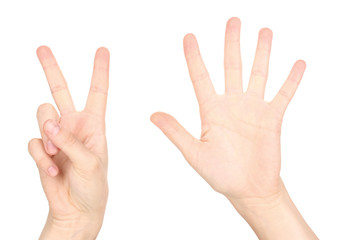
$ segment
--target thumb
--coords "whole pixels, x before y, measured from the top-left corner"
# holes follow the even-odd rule
[[[197,144],[198,146],[199,140],[193,137],[175,118],[168,114],[161,112],[157,112],[151,115],[151,121],[165,134],[182,153],[183,155],[190,164],[191,166],[190,159],[191,153]]]
[[[71,162],[77,166],[83,168],[93,161],[96,161],[96,157],[94,155],[89,149],[85,147],[83,143],[78,140],[74,135],[64,128],[63,128],[54,120],[49,119],[44,124],[44,131],[47,136],[52,142],[58,148],[67,155]]]

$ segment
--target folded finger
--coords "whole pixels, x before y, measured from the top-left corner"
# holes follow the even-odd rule
[[[92,169],[98,165],[100,159],[99,159],[81,142],[70,132],[66,129],[60,126],[58,122],[50,119],[44,123],[44,131],[47,136],[53,143],[57,147],[64,153],[65,153],[73,164],[79,168],[84,170],[88,169]]]
[[[59,120],[59,116],[57,112],[54,107],[50,104],[45,103],[47,104],[43,104],[38,107],[37,116],[38,123],[43,143],[46,152],[50,155],[54,155],[58,153],[58,149],[46,135],[43,128],[45,122],[50,119],[57,121]]]
[[[33,139],[29,142],[28,147],[28,149],[30,154],[36,163],[38,168],[46,174],[52,177],[54,177],[58,175],[59,170],[57,166],[51,158],[45,151],[42,140],[40,139]]]

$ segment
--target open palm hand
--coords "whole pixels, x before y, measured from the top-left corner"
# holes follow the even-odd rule
[[[226,89],[225,94],[221,95],[216,94],[211,82],[207,71],[201,58],[197,42],[191,33],[184,38],[184,49],[190,75],[199,104],[202,127],[202,133],[200,139],[193,138],[171,115],[159,112],[152,115],[151,119],[181,151],[191,166],[217,191],[231,199],[261,198],[276,194],[281,189],[282,183],[280,176],[280,135],[283,115],[287,106],[294,94],[305,70],[305,63],[300,60],[293,67],[286,81],[279,92],[270,103],[263,100],[268,71],[269,60],[272,38],[272,32],[268,29],[262,29],[259,33],[259,38],[255,58],[247,91],[243,92],[242,79],[242,68],[240,52],[240,19],[233,18],[228,21],[227,26],[225,46],[225,71]]]

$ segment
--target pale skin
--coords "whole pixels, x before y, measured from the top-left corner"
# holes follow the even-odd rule
[[[85,109],[81,111],[76,111],[64,77],[49,47],[42,46],[37,49],[37,54],[46,76],[55,102],[58,108],[59,114],[51,104],[43,104],[38,108],[37,117],[42,139],[32,139],[29,143],[29,152],[37,164],[43,188],[49,203],[49,212],[45,226],[40,236],[40,240],[69,239],[96,239],[102,224],[108,196],[107,172],[108,160],[105,130],[105,117],[109,77],[109,51],[105,48],[99,48],[96,53],[90,89]]]
[[[291,200],[280,176],[281,157],[280,148],[280,138],[283,115],[301,80],[306,66],[304,61],[300,60],[295,63],[283,85],[271,102],[264,101],[265,88],[268,75],[268,70],[272,38],[272,30],[265,28],[260,30],[256,52],[247,90],[244,91],[242,81],[242,65],[240,51],[240,33],[241,23],[238,18],[231,18],[227,23],[224,56],[225,84],[225,93],[220,96],[216,93],[202,59],[195,36],[191,34],[186,35],[184,39],[184,51],[190,75],[199,105],[202,131],[200,138],[195,138],[170,115],[160,112],[154,113],[151,117],[152,122],[163,131],[166,136],[175,144],[182,153],[187,161],[208,183],[214,190],[226,196],[240,214],[249,224],[260,239],[302,239],[318,239],[303,218]]]

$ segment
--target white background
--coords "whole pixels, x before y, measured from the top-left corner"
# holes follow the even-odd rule
[[[245,0],[205,1],[138,1],[12,1],[0,2],[0,105],[1,109],[0,130],[1,137],[0,180],[0,239],[37,239],[44,224],[48,209],[35,164],[27,152],[27,142],[31,138],[40,136],[35,116],[38,105],[47,102],[53,103],[44,74],[35,55],[36,48],[41,45],[47,45],[51,47],[67,80],[76,105],[80,111],[84,106],[90,82],[93,60],[96,49],[104,45],[111,51],[111,66],[109,100],[107,114],[107,132],[109,148],[109,172],[110,194],[104,224],[98,239],[118,239],[122,240],[143,239],[214,239],[256,239],[254,233],[225,198],[213,191],[205,181],[188,165],[179,152],[159,130],[150,122],[149,115],[155,111],[165,111],[172,114],[194,135],[200,136],[200,123],[197,104],[183,56],[182,37],[189,32],[194,32],[198,38],[203,57],[218,93],[223,91],[223,51],[225,24],[230,17],[237,16],[242,20],[241,40],[244,80],[246,86],[254,56],[259,28],[270,27],[274,34],[269,77],[266,99],[270,100],[276,93],[297,59],[304,59],[307,63],[307,70],[299,88],[285,115],[282,132],[282,177],[293,200],[309,224],[321,239],[342,239],[341,227],[342,205],[342,158],[341,145],[342,123],[341,67],[342,46],[340,1],[249,1]]]

